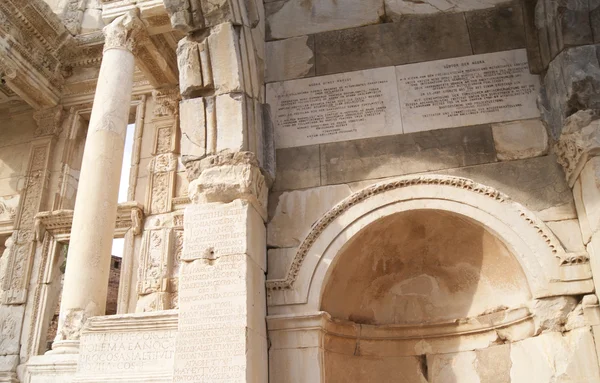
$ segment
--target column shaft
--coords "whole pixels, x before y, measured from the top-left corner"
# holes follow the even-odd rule
[[[130,38],[131,16],[126,15],[105,28],[106,41],[87,136],[79,181],[61,303],[59,325],[53,349],[57,352],[73,352],[77,347],[80,331],[87,318],[104,314],[107,294],[112,244],[117,210],[118,192],[124,147],[124,143],[130,106],[134,66],[134,57],[127,43]],[[112,39],[111,32],[118,38]]]

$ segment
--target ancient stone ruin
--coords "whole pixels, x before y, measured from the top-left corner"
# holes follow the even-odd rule
[[[600,0],[0,0],[0,382],[48,383],[105,382],[304,383],[600,383]]]

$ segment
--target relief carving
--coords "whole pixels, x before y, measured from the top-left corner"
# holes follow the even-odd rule
[[[169,250],[170,236],[170,229],[161,229],[159,230],[149,230],[144,233],[139,270],[138,287],[138,294],[143,295],[158,292],[166,292],[168,287]]]
[[[157,130],[157,135],[155,149],[155,153],[159,154],[171,152],[172,148],[172,129],[169,125],[168,127],[162,127]]]
[[[600,153],[600,120],[594,120],[595,116],[592,111],[579,111],[568,118],[562,130],[561,136],[554,146],[554,152],[556,153],[558,163],[563,167],[568,184],[572,187],[588,159]]]
[[[61,316],[60,314],[57,334],[54,341],[75,340],[80,340],[81,331],[88,317],[88,316],[83,309],[71,309],[69,310],[61,311]]]
[[[153,90],[152,95],[154,103],[154,111],[153,109],[154,118],[170,116],[178,116],[179,99],[180,101],[179,89],[176,87],[174,88],[158,90]]]
[[[34,136],[37,137],[48,135],[59,135],[62,130],[63,112],[62,106],[55,106],[57,107],[50,108],[35,112],[33,116],[37,123],[37,127],[34,133]]]
[[[14,221],[17,211],[17,205],[7,202],[13,200],[18,204],[19,199],[16,195],[14,198],[8,200],[0,201],[0,221]]]
[[[39,210],[45,188],[49,178],[47,167],[50,142],[32,148],[26,181],[26,187],[23,192],[20,210],[17,214],[17,220],[16,229],[13,233],[14,242],[6,260],[7,267],[2,286],[2,302],[6,304],[19,304],[25,302],[28,283],[29,269],[31,265],[31,259],[34,247],[34,233],[35,216]]]

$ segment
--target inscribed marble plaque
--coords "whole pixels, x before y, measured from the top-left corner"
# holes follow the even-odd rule
[[[143,330],[93,332],[84,334],[81,342],[78,369],[80,376],[98,376],[120,374],[131,375],[129,374],[158,372],[169,373],[172,369],[175,346],[175,339],[176,333],[175,329],[162,330]]]
[[[540,116],[536,104],[536,99],[539,87],[539,76],[530,74],[525,48],[524,49],[478,55],[407,65],[396,67],[404,133],[516,120],[534,118]]]
[[[267,101],[271,108],[275,130],[275,140],[276,148],[283,148],[349,140],[402,133],[402,127],[394,67],[376,69],[330,75],[320,77],[287,81],[267,84]]]

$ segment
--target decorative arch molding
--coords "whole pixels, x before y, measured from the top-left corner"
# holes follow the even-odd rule
[[[502,241],[517,259],[526,276],[533,298],[538,298],[565,294],[586,293],[594,290],[588,263],[574,263],[573,259],[582,260],[567,253],[549,228],[530,211],[506,195],[495,189],[465,178],[437,175],[424,175],[403,177],[391,181],[375,184],[353,194],[335,206],[316,222],[297,250],[284,279],[266,280],[270,315],[315,312],[319,311],[322,291],[333,268],[334,261],[343,245],[365,227],[381,218],[404,211],[429,209],[447,211],[467,217],[483,227]]]

